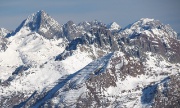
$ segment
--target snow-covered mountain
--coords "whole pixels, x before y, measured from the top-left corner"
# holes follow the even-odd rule
[[[111,23],[106,27],[110,28],[108,29],[112,31],[115,30],[117,31],[121,29],[121,26],[116,23],[117,22],[113,22]]]
[[[28,18],[23,21],[15,31],[15,32],[11,33],[14,35],[15,34],[19,34],[17,33],[21,34],[21,33],[25,34],[25,32],[36,32],[45,37],[46,38],[50,39],[55,38],[53,37],[59,38],[63,37],[62,28],[62,26],[50,16],[45,12],[42,10],[36,13],[32,14],[33,15],[28,16]]]
[[[143,18],[138,21],[126,27],[122,34],[125,35],[126,35],[126,34],[131,36],[132,35],[145,34],[153,36],[153,35],[155,36],[162,37],[166,37],[177,38],[177,33],[169,26],[171,25],[165,25],[160,22],[160,21],[153,19],[145,18]]]
[[[27,17],[14,32],[10,32],[4,29],[0,29],[0,98],[0,107],[5,108],[15,107],[13,108],[29,107],[36,108],[43,107],[72,108],[76,107],[85,108],[107,107],[111,108],[128,107],[134,108],[138,107],[152,107],[156,108],[163,107],[167,108],[170,107],[180,107],[179,101],[180,99],[180,92],[178,89],[180,86],[180,42],[177,38],[177,34],[169,25],[165,25],[155,19],[143,18],[128,26],[123,29],[116,23],[114,22],[108,25],[105,24],[96,20],[89,22],[87,21],[76,24],[72,21],[69,21],[65,24],[61,25],[45,12],[41,10]]]

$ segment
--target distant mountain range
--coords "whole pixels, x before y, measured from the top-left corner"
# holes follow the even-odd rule
[[[169,25],[165,25],[156,19],[143,18],[123,28],[115,22],[106,25],[106,24],[96,20],[89,22],[87,21],[76,24],[72,21],[69,21],[65,24],[60,24],[45,12],[41,10],[29,16],[13,31],[9,31],[3,28],[0,29],[0,108],[24,108],[28,107],[37,108],[41,107],[60,108],[100,108],[98,107],[107,108],[147,108],[151,107],[156,108],[180,108],[180,45],[179,34],[174,31]]]

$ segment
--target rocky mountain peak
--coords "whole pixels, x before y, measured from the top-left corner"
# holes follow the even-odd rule
[[[65,24],[63,26],[63,32],[64,34],[68,40],[72,40],[77,37],[79,37],[82,33],[80,29],[78,28],[74,22],[70,20],[71,21],[69,21]]]
[[[42,10],[41,10],[37,12],[32,14],[33,15],[28,16],[28,17],[25,21],[23,25],[28,27],[32,30],[36,30],[39,29],[40,25],[43,25],[41,21],[43,20],[47,20],[49,18],[47,17],[51,17],[49,15]]]
[[[72,26],[76,24],[71,20],[66,23],[66,24],[70,26]]]
[[[25,19],[15,31],[15,33],[13,34],[15,34],[20,31],[29,31],[36,32],[48,39],[57,38],[63,37],[62,28],[60,24],[45,12],[46,11],[41,10],[37,12],[32,14]]]
[[[152,19],[148,18],[141,18],[141,19],[132,24],[129,28],[135,30],[139,29],[140,31],[145,30],[149,30],[155,28],[159,28],[164,25],[157,20]]]

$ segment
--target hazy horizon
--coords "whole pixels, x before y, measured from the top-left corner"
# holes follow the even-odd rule
[[[14,1],[8,0],[4,0],[0,1],[0,15],[1,13],[0,20],[0,27],[7,28],[5,29],[15,30],[20,24],[26,18],[33,13],[35,13],[40,10],[43,10],[51,16],[61,24],[63,24],[70,20],[74,21],[76,24],[83,21],[89,21],[96,20],[101,21],[106,24],[108,24],[112,22],[116,22],[122,27],[124,27],[142,18],[152,18],[156,20],[160,20],[163,24],[169,24],[176,32],[180,32],[180,1],[178,0],[160,0],[156,1],[154,0],[148,1],[138,0],[134,1],[128,0],[127,1],[121,0],[103,1],[101,0],[97,1],[93,0],[89,1],[78,0],[74,1],[70,0],[60,0],[62,1],[54,0],[53,1],[47,0],[46,2],[31,0],[32,1],[24,0],[18,0]]]

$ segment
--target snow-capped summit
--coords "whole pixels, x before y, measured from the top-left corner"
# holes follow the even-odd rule
[[[155,29],[155,28],[159,29],[163,26],[165,25],[160,22],[160,21],[148,18],[141,18],[140,20],[134,23],[130,26],[130,28],[136,30],[134,29],[138,29],[142,31],[145,30]]]
[[[60,27],[59,23],[50,16],[45,12],[42,10],[41,10],[36,13],[31,14],[33,15],[27,16],[29,17],[25,20],[24,25],[25,26],[31,27],[29,28],[32,30],[36,30],[41,29],[41,31],[42,31],[51,27],[58,28],[60,28]],[[50,27],[48,27],[49,25]]]
[[[145,24],[153,21],[155,20],[151,18],[142,18],[139,20],[143,23],[141,24]]]
[[[46,38],[50,39],[54,38],[58,38],[63,37],[62,28],[60,24],[45,12],[42,10],[41,10],[37,12],[32,14],[33,15],[28,16],[27,19],[24,20],[21,24],[16,30],[15,33],[19,32],[30,31],[39,33],[39,34],[44,36]]]
[[[108,25],[107,26],[108,29],[111,30],[120,30],[121,28],[122,27],[115,22],[113,22]]]
[[[166,37],[177,38],[177,34],[169,25],[165,25],[158,20],[156,20],[148,18],[141,18],[141,19],[130,25],[126,27],[124,31],[121,32],[121,34],[123,34],[127,36],[131,36],[130,37],[135,34],[136,35],[141,34],[145,34],[149,36],[163,37],[161,36]]]

